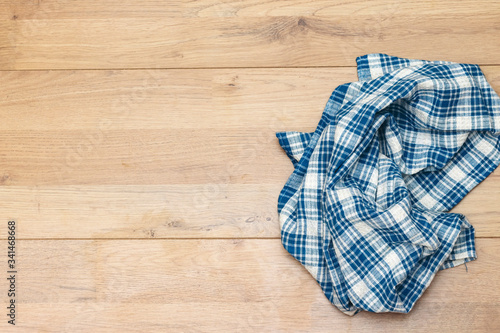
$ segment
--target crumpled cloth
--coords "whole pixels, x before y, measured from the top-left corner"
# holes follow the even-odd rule
[[[345,314],[352,315],[362,311],[408,313],[431,282],[437,272],[476,259],[473,228],[464,215],[447,212],[500,164],[500,100],[477,65],[400,58],[382,54],[369,54],[356,58],[359,81],[340,85],[330,96],[316,130],[312,133],[280,132],[276,134],[280,144],[296,167],[279,195],[278,208],[282,243],[285,249],[301,263],[318,282],[329,301]]]

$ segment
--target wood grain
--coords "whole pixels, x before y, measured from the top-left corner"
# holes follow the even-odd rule
[[[344,315],[330,304],[315,281],[300,264],[285,251],[278,240],[229,240],[51,240],[21,241],[19,255],[22,289],[18,305],[22,318],[17,329],[28,332],[57,330],[76,332],[102,332],[109,331],[132,332],[144,331],[153,332],[167,331],[172,332],[267,331],[330,332],[332,327],[342,327],[346,331],[395,332],[407,331],[428,332],[437,327],[443,332],[464,331],[479,332],[478,327],[489,332],[500,329],[499,311],[500,287],[498,266],[500,243],[499,239],[482,239],[478,241],[478,260],[468,264],[468,271],[462,266],[439,272],[431,285],[409,314],[378,314],[362,313],[353,318]],[[3,332],[10,332],[3,320],[0,324]],[[5,289],[6,282],[1,278],[0,288]]]
[[[0,69],[71,69],[142,68],[274,67],[317,66],[353,66],[355,57],[366,53],[381,52],[407,57],[487,64],[495,64],[500,48],[498,10],[498,3],[489,1],[456,3],[427,1],[400,5],[398,1],[352,1],[339,5],[332,5],[325,1],[315,2],[293,1],[284,5],[274,1],[226,2],[205,1],[201,2],[177,2],[170,8],[170,2],[150,1],[143,6],[129,4],[118,8],[118,2],[75,5],[70,1],[50,1],[41,5],[16,4],[11,1],[3,5],[8,8],[0,21],[2,35],[0,39]]]

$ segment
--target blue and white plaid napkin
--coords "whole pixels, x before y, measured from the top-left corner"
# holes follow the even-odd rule
[[[340,85],[330,96],[316,130],[311,133],[277,132],[278,141],[296,167],[279,195],[278,209],[283,245],[314,277],[331,303],[349,316],[363,310],[374,312],[409,312],[430,283],[437,271],[459,265],[475,259],[474,230],[463,214],[446,213],[500,164],[500,100],[477,65],[406,59],[380,54],[371,54],[356,58],[359,81]]]

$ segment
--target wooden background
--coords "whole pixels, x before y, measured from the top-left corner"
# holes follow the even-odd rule
[[[500,93],[500,2],[496,1],[298,0],[203,0],[199,1],[63,0],[4,0],[0,2],[0,241],[4,250],[4,273],[0,274],[0,290],[6,307],[7,220],[16,219],[18,227],[17,327],[9,327],[4,310],[0,327],[1,332],[420,332],[492,332],[500,330],[500,168],[477,187],[453,211],[466,214],[476,229],[478,261],[440,272],[409,315],[361,313],[348,318],[329,303],[312,277],[284,250],[280,242],[276,207],[278,194],[293,168],[273,134],[282,130],[314,131],[331,91],[339,84],[356,80],[355,57],[377,51],[403,57],[479,63],[491,85]]]

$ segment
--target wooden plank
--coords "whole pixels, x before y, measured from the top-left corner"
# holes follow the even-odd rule
[[[20,222],[22,238],[173,238],[196,237],[279,237],[276,202],[280,190],[293,169],[291,164],[277,143],[273,132],[280,130],[314,130],[330,92],[340,83],[356,80],[354,68],[306,69],[165,70],[153,71],[80,71],[1,72],[3,88],[0,94],[0,111],[4,117],[0,123],[0,182],[0,201],[11,203],[0,210],[3,214]],[[496,212],[500,188],[499,168],[487,180],[465,198],[453,211],[465,214],[476,228],[477,237],[500,236],[500,226]],[[500,66],[484,67],[487,78],[498,91],[500,86]],[[6,234],[3,228],[0,237],[5,238]]]
[[[314,1],[294,0],[281,1],[269,0],[249,0],[245,1],[229,0],[222,1],[212,0],[200,0],[196,1],[180,0],[166,2],[158,0],[145,0],[140,2],[129,0],[89,0],[84,2],[64,0],[25,1],[5,0],[0,3],[0,18],[22,20],[45,19],[112,18],[149,18],[153,19],[170,18],[205,17],[252,17],[275,16],[313,16],[317,17],[360,14],[384,16],[389,12],[395,15],[404,15],[417,10],[419,14],[433,15],[445,13],[479,15],[489,14],[500,9],[499,3],[494,0],[466,0],[462,1],[446,0],[435,2],[431,0],[425,1],[406,1],[384,0],[369,1],[350,0],[340,1],[318,0]]]
[[[130,5],[117,12],[117,2],[103,3],[95,7],[90,4],[76,6],[53,1],[41,6],[33,6],[23,9],[9,2],[7,13],[0,21],[2,36],[0,40],[0,69],[75,69],[138,68],[265,67],[322,66],[352,66],[356,56],[373,52],[381,52],[407,57],[487,64],[495,64],[500,50],[499,35],[500,22],[494,12],[499,5],[493,2],[476,3],[468,1],[456,7],[429,1],[418,5],[419,11],[415,11],[415,4],[407,3],[400,8],[397,1],[349,2],[339,7],[322,2],[315,5],[292,2],[290,8],[276,2],[241,4],[206,2],[199,4],[179,4],[170,10],[170,3],[150,2],[144,6]],[[468,52],[456,52],[457,48]]]
[[[278,184],[266,185],[245,185],[216,182],[211,184],[197,185],[175,185],[71,186],[36,186],[32,187],[14,186],[5,186],[0,189],[0,201],[10,203],[0,209],[1,215],[18,222],[18,238],[91,238],[95,239],[110,238],[195,238],[231,237],[235,238],[248,237],[279,237],[279,224],[277,216],[277,197],[282,185]],[[0,228],[0,238],[6,239],[8,228]],[[499,232],[493,228],[492,233]]]
[[[68,131],[7,131],[0,133],[0,153],[3,157],[0,165],[2,168],[0,184],[14,186],[61,185],[128,185],[201,184],[224,182],[234,184],[284,184],[288,176],[293,170],[290,162],[278,144],[273,130],[250,127],[245,130],[232,130],[208,129],[191,132],[181,129],[158,130]],[[498,178],[498,170],[491,175]]]
[[[355,68],[316,68],[294,69],[225,69],[171,70],[128,70],[112,71],[104,70],[64,71],[0,71],[0,79],[3,84],[0,94],[0,111],[3,117],[0,123],[0,130],[36,130],[163,129],[244,129],[250,127],[258,127],[263,129],[282,130],[293,128],[300,130],[315,129],[330,94],[340,84],[357,80]],[[500,76],[500,67],[488,67],[490,76]],[[495,77],[494,85],[500,87],[500,77]]]
[[[276,68],[254,69],[140,70],[24,71],[0,71],[2,86],[0,93],[1,131],[33,131],[74,130],[183,129],[243,129],[254,126],[270,131],[293,130],[303,131],[314,130],[330,94],[338,85],[357,80],[356,68],[296,68],[280,69]],[[496,91],[500,94],[500,66],[486,66],[482,68],[487,79]]]
[[[2,215],[9,219],[15,219],[19,225],[19,235],[20,239],[41,238],[217,238],[265,237],[280,238],[279,225],[276,209],[277,198],[283,184],[237,184],[214,180],[214,182],[201,185],[128,185],[6,186],[0,188],[0,201],[10,203],[1,209]],[[500,182],[498,177],[490,177],[471,192],[451,211],[465,214],[476,230],[476,237],[499,237],[498,198],[500,198]],[[7,229],[0,229],[0,238],[7,239]]]
[[[187,184],[210,183],[216,181],[228,181],[239,184],[266,184],[286,181],[282,170],[292,172],[290,161],[285,159],[272,131],[250,127],[246,130],[198,130],[194,132],[183,129],[155,130],[70,131],[42,131],[30,132],[8,131],[0,133],[1,153],[5,156],[0,164],[5,171],[2,178],[5,184],[14,185],[91,184],[111,185],[116,184]],[[262,136],[269,144],[265,145],[256,141],[254,136]]]
[[[215,182],[202,185],[140,185],[20,186],[3,186],[0,190],[0,201],[10,203],[1,209],[2,216],[16,220],[19,225],[19,239],[43,238],[91,238],[95,239],[112,238],[213,238],[280,237],[277,213],[277,197],[283,184],[234,184],[227,182]],[[465,214],[476,230],[476,237],[500,237],[500,231],[497,207],[500,194],[500,182],[498,177],[490,177],[470,193],[451,211]],[[3,227],[0,231],[0,239],[7,239],[7,229]]]
[[[500,246],[500,239],[482,239],[478,241],[478,260],[467,265],[441,271],[408,315],[361,313],[352,318],[343,314],[330,304],[313,278],[282,247],[279,240],[95,240],[19,241],[18,263],[19,277],[17,302],[18,322],[15,329],[29,332],[41,331],[102,332],[106,331],[135,332],[177,332],[192,331],[213,332],[228,331],[331,332],[331,327],[342,327],[344,331],[397,332],[429,332],[438,326],[442,332],[462,331],[479,332],[500,330],[500,285],[498,265]],[[1,321],[0,326],[3,332],[10,332],[6,321]],[[6,279],[0,279],[0,288],[6,291]]]

